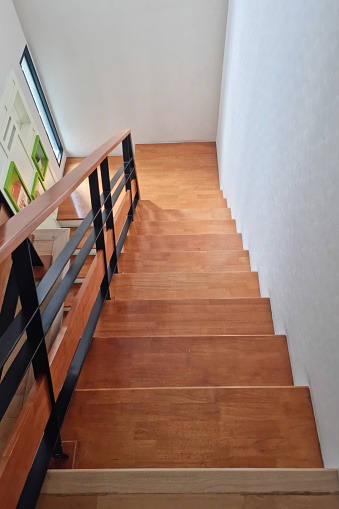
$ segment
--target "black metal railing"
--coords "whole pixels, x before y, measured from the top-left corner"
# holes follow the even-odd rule
[[[0,371],[8,363],[11,355],[11,363],[0,383],[0,419],[4,416],[28,369],[32,364],[35,378],[42,376],[47,379],[51,410],[49,419],[21,494],[17,507],[28,509],[35,506],[51,457],[64,457],[60,435],[61,428],[105,300],[110,298],[109,288],[112,277],[118,270],[118,260],[139,199],[139,192],[135,169],[131,138],[130,134],[122,141],[123,153],[123,163],[111,180],[109,174],[109,166],[107,156],[98,163],[101,169],[95,168],[88,177],[92,207],[65,247],[37,286],[34,279],[32,257],[32,249],[28,237],[12,252],[12,266],[5,297],[0,316]],[[66,297],[95,244],[97,252],[103,252],[105,270],[95,302],[83,331],[74,356],[59,394],[55,394],[51,375],[45,338]],[[130,207],[118,239],[116,237],[113,209],[124,189],[130,194],[131,200]],[[88,230],[93,225],[92,230],[64,276],[60,281],[61,275]],[[107,260],[106,234],[111,231],[113,238],[113,254]],[[54,292],[42,313],[40,309],[53,287]],[[19,296],[22,309],[14,316]],[[132,180],[136,182],[136,194],[132,196]],[[99,190],[99,173],[101,177],[102,194]],[[14,348],[21,346],[13,359]]]

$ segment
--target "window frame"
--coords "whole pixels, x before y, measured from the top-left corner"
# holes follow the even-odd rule
[[[20,61],[20,65],[35,104],[53,151],[54,155],[59,166],[60,166],[64,150],[64,149],[49,107],[38,76],[27,45],[26,44]],[[36,88],[37,93],[40,100],[44,115],[48,126],[46,126],[43,116],[40,111],[39,105],[37,103],[36,99],[26,75],[23,65],[24,60],[29,71],[33,82]],[[58,150],[57,154],[54,148],[51,137],[52,136]],[[47,132],[50,128],[51,133]]]

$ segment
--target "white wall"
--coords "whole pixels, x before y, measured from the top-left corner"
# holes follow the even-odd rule
[[[148,143],[182,141],[215,141],[216,136],[228,0],[98,0],[94,1],[74,0],[13,0],[27,39],[52,106],[69,155],[88,155],[121,128],[131,128],[134,143]],[[37,20],[42,21],[37,30]]]
[[[276,333],[287,334],[295,384],[310,386],[325,466],[339,467],[339,219],[339,1],[333,0],[231,0],[229,8],[217,142],[221,186],[250,253],[252,268],[259,271],[262,296],[270,296]]]
[[[30,110],[49,158],[51,167],[58,179],[62,176],[66,156],[63,156],[60,167],[57,162],[38,113],[20,66],[20,61],[26,42],[22,29],[13,4],[12,0],[1,0],[0,11],[0,99],[4,92],[11,67],[13,68]]]

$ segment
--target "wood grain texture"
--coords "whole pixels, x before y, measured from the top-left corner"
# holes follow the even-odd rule
[[[302,468],[323,466],[308,388],[300,387],[225,387],[221,388],[201,388],[76,390],[63,426],[63,440],[79,440],[74,468],[176,468],[180,467],[249,468]]]
[[[221,251],[217,251],[154,252],[150,255],[146,252],[125,252],[121,254],[118,264],[120,273],[166,273],[170,272],[183,273],[189,272],[193,273],[241,271],[250,271],[250,264],[248,251]]]
[[[111,299],[116,300],[148,300],[189,299],[216,299],[252,297],[256,298],[260,296],[259,282],[257,273],[251,272],[225,272],[223,273],[179,273],[147,274],[117,274],[113,277],[110,288]],[[65,300],[65,307],[71,307],[78,292],[81,287],[81,283],[74,283]]]
[[[229,234],[236,233],[236,225],[234,220],[184,220],[180,221],[170,221],[168,222],[152,221],[135,222],[133,233],[137,235],[167,235],[172,234],[176,235],[195,234],[217,234],[222,233]]]
[[[243,335],[274,334],[272,318],[269,299],[261,299],[257,298],[239,299],[217,300],[210,299],[190,300],[171,300],[107,301],[104,307],[96,328],[96,335],[109,337],[126,336],[130,337],[200,335],[231,335],[238,334]]]
[[[191,251],[242,250],[242,235],[236,234],[206,234],[184,235],[128,235],[124,245],[123,252],[149,252],[179,251],[184,252]]]
[[[53,470],[48,472],[41,493],[50,494],[70,494],[79,495],[84,493],[93,494],[107,494],[111,493],[132,494],[223,494],[241,493],[252,494],[284,494],[288,493],[309,494],[338,494],[339,490],[338,469],[247,469],[231,469],[203,468],[195,469],[185,468],[180,469],[107,469],[93,470],[89,469],[77,470]]]
[[[258,274],[253,272],[228,272],[224,273],[179,273],[148,274],[118,274],[114,276],[111,285],[111,298],[118,300],[181,299],[217,299],[251,297],[260,297]]]
[[[66,496],[54,495],[41,495],[36,509],[74,509],[78,508],[89,509],[178,509],[223,509],[227,508],[236,509],[339,509],[339,495],[326,494],[318,495],[291,495],[281,494],[277,495],[227,494],[183,494],[179,495],[173,494],[139,494],[135,495],[117,494],[105,495],[70,495]]]
[[[293,381],[288,352],[286,338],[281,336],[199,336],[198,337],[102,338],[93,338],[92,343],[77,385],[77,389],[86,389],[152,387],[189,387],[228,386],[232,385],[243,386],[293,385]]]
[[[4,508],[15,508],[18,502],[29,471],[31,467],[51,412],[51,408],[47,381],[45,377],[39,377],[35,382],[31,391],[16,422],[0,458],[0,500]]]

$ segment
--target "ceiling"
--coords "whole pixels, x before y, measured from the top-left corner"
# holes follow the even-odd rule
[[[186,141],[215,141],[216,136],[228,0],[31,0],[13,0],[20,21],[68,155],[87,155],[121,128],[131,128],[134,142],[147,143]]]

